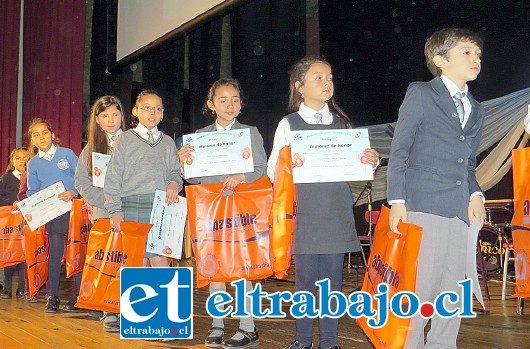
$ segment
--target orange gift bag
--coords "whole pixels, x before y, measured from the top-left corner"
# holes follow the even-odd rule
[[[24,238],[22,234],[23,218],[22,214],[12,206],[2,206],[0,209],[0,226],[1,230],[0,239],[0,268],[2,268],[21,263],[25,261]]]
[[[34,298],[38,291],[46,282],[48,278],[48,266],[49,252],[48,237],[45,231],[45,224],[32,232],[28,225],[25,225],[23,229],[24,233],[25,248],[29,287],[29,297]]]
[[[73,199],[70,215],[68,238],[66,244],[66,277],[69,278],[75,274],[83,271],[87,249],[89,232],[92,225],[87,210],[83,208],[85,201],[84,199]]]
[[[142,264],[147,236],[153,224],[148,224],[126,221],[121,223],[122,232],[113,232],[110,223],[110,219],[98,219],[90,231],[86,258],[82,278],[80,292],[76,307],[105,311],[115,313],[120,313],[120,267],[140,267]]]
[[[514,208],[514,215],[512,219],[512,234],[515,262],[515,267],[516,285],[514,297],[523,298],[530,297],[530,181],[528,175],[530,172],[530,148],[517,149],[512,151],[513,165]]]
[[[188,213],[193,249],[197,266],[197,287],[203,287],[214,281],[228,282],[242,278],[249,280],[261,279],[272,275],[269,253],[269,217],[272,200],[272,188],[268,177],[262,177],[251,183],[240,184],[230,193],[223,191],[223,183],[186,186],[186,193],[188,204]]]
[[[367,269],[361,290],[373,295],[377,293],[377,286],[384,281],[389,285],[388,293],[390,298],[397,292],[404,291],[415,292],[416,271],[418,256],[422,233],[422,227],[410,224],[400,223],[398,227],[401,235],[391,232],[389,225],[389,214],[390,210],[383,205],[375,230],[374,238]],[[375,329],[369,326],[366,317],[357,318],[358,325],[370,339],[376,349],[402,348],[404,346],[410,322],[410,318],[399,318],[389,311],[387,323],[383,327]],[[377,308],[376,300],[373,300],[373,308]]]
[[[275,171],[272,206],[271,213],[271,232],[270,245],[272,270],[277,278],[282,279],[286,276],[292,260],[292,250],[295,227],[296,211],[297,206],[296,189],[293,180],[290,146],[286,146],[280,150]]]

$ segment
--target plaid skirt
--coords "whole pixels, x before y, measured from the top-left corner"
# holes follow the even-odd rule
[[[123,217],[125,221],[133,221],[141,223],[150,223],[150,219],[154,197],[154,193],[152,194],[148,194],[134,195],[122,198],[122,207]],[[159,255],[149,252],[144,252],[144,258],[151,258]]]

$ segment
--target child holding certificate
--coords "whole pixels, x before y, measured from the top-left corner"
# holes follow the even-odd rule
[[[355,229],[353,211],[353,197],[347,182],[333,182],[331,183],[300,183],[296,185],[297,201],[297,217],[293,251],[296,268],[295,279],[296,291],[312,292],[316,296],[316,281],[329,278],[331,291],[341,291],[344,253],[361,250]],[[285,146],[290,144],[290,130],[319,130],[352,128],[352,123],[345,113],[339,108],[333,98],[334,88],[331,65],[320,57],[306,57],[294,64],[290,74],[289,114],[280,121],[275,134],[272,152],[268,162],[268,175],[273,180],[279,152]],[[337,340],[338,334],[338,318],[319,318],[319,349],[339,349]],[[298,318],[296,322],[296,339],[285,349],[312,349],[313,318]],[[379,155],[374,149],[366,149],[362,154],[364,162],[377,166]],[[332,303],[332,311],[335,311],[336,304]]]
[[[60,141],[55,135],[49,122],[42,119],[35,119],[30,123],[28,135],[31,141],[30,152],[36,154],[29,161],[27,167],[28,197],[49,186],[60,181],[62,182],[66,190],[58,195],[59,199],[65,201],[71,200],[78,194],[74,184],[74,174],[79,160],[71,149],[60,147]],[[60,304],[58,293],[61,265],[64,249],[64,239],[68,232],[70,211],[52,220],[46,224],[46,231],[49,241],[48,281],[50,295],[47,300],[45,311],[50,313],[57,312]],[[80,311],[75,306],[77,296],[80,287],[81,273],[77,273],[74,277],[76,293],[72,293],[69,297],[68,303],[64,306],[64,311]]]
[[[114,143],[111,159],[107,170],[104,187],[105,201],[104,205],[110,217],[111,225],[114,231],[121,231],[121,224],[124,220],[145,223],[149,223],[156,189],[167,192],[165,200],[167,204],[178,202],[178,194],[182,187],[179,165],[175,143],[170,137],[162,133],[157,127],[163,116],[163,106],[161,97],[154,90],[146,90],[139,93],[132,111],[135,121],[139,121],[135,128],[122,133]],[[145,251],[144,258],[144,266],[165,267],[169,266],[167,258]]]
[[[88,140],[87,144],[80,154],[80,159],[75,174],[75,183],[76,187],[87,203],[92,206],[92,221],[94,222],[100,218],[108,218],[109,216],[104,206],[104,193],[102,188],[93,185],[93,172],[98,170],[93,170],[92,157],[92,153],[111,154],[113,145],[118,135],[122,133],[121,127],[123,123],[123,107],[121,101],[115,96],[105,95],[96,100],[92,108],[88,128]],[[105,313],[103,320],[103,326],[107,332],[119,332],[119,314]],[[88,316],[98,318],[103,314],[98,311],[89,311]]]
[[[9,159],[10,160],[5,174],[0,177],[0,206],[12,206],[17,200],[17,196],[20,185],[20,179],[22,175],[26,170],[26,165],[29,158],[29,154],[27,148],[18,148],[11,151]],[[23,297],[25,290],[25,283],[24,272],[27,264],[23,262],[18,264],[6,267],[4,269],[0,269],[0,274],[5,273],[5,280],[0,280],[0,281],[4,281],[4,288],[0,294],[0,298],[10,299],[12,296],[12,281],[13,275],[18,267],[18,287],[15,294],[17,298]]]
[[[242,106],[241,88],[239,82],[235,79],[219,79],[210,87],[203,110],[205,114],[210,114],[216,117],[216,121],[212,124],[195,132],[207,132],[250,128],[251,144],[254,168],[254,172],[212,176],[186,179],[193,184],[209,184],[223,182],[225,188],[232,189],[242,182],[252,182],[266,174],[266,157],[262,138],[257,128],[239,123],[236,118],[240,113]],[[224,333],[224,324],[223,319],[213,319],[212,327],[209,331],[204,343],[208,347],[239,348],[244,348],[259,345],[259,336],[252,317],[247,318],[241,318],[239,328],[231,339],[223,341]],[[195,150],[188,143],[180,148],[178,154],[182,164]],[[210,282],[210,294],[226,290],[226,285],[222,282]],[[252,292],[252,281],[246,281],[246,292]],[[250,313],[250,301],[246,300],[246,310]]]

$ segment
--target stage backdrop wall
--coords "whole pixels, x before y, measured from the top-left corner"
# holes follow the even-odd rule
[[[26,133],[29,122],[36,117],[44,118],[52,123],[56,136],[60,138],[64,147],[69,147],[78,155],[81,150],[82,124],[82,103],[84,64],[85,26],[85,1],[47,0],[49,1],[24,1],[24,83],[23,106],[23,129]],[[24,137],[24,144],[28,143],[28,137]]]

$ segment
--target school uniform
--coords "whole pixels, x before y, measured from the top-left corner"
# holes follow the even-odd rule
[[[263,144],[263,140],[261,135],[256,127],[243,124],[234,119],[230,124],[224,127],[215,122],[208,126],[197,130],[196,133],[210,132],[227,130],[246,129],[250,129],[250,133],[254,171],[250,172],[244,173],[245,178],[245,182],[252,182],[261,177],[266,175],[267,159]],[[185,179],[192,184],[211,184],[224,182],[230,175],[216,175]],[[251,318],[241,318],[240,323],[240,328],[245,331],[253,333],[255,329],[253,319]],[[210,283],[209,290],[211,294],[220,291],[226,291],[226,287],[225,283],[217,284]],[[224,324],[223,319],[213,319],[212,328],[224,328]],[[251,292],[253,288],[252,282],[247,280],[245,286],[246,292]],[[250,312],[250,300],[246,300],[245,305],[246,311]]]
[[[15,169],[15,170],[8,172],[4,174],[0,177],[0,206],[9,206],[13,204],[17,199],[17,195],[19,190],[20,184],[20,180],[22,173]]]
[[[295,291],[304,291],[316,294],[315,282],[329,277],[331,290],[341,292],[344,254],[348,252],[359,251],[360,245],[355,229],[353,210],[353,196],[347,182],[333,182],[329,183],[300,183],[296,185],[297,201],[297,218],[295,230],[293,252],[296,269],[295,276]],[[279,124],[275,136],[273,148],[268,164],[268,175],[273,180],[277,160],[279,152],[284,146],[290,144],[289,132],[297,130],[340,129],[347,128],[343,121],[331,113],[327,104],[319,111],[313,110],[302,103],[298,112],[287,115]],[[338,319],[324,318],[319,319],[319,335],[321,348],[328,348],[337,345],[338,329]],[[308,347],[312,345],[313,319],[307,318],[296,319],[296,341]],[[315,115],[317,112],[322,115],[321,123]],[[336,303],[332,302],[332,309],[336,308]]]
[[[176,147],[173,139],[159,131],[156,127],[149,131],[144,125],[140,124],[135,128],[124,132],[115,140],[114,148],[105,179],[104,191],[105,199],[104,206],[110,217],[122,215],[125,221],[133,221],[143,223],[149,223],[155,191],[159,190],[166,191],[168,183],[172,181],[177,183],[180,189],[182,184]],[[143,257],[150,258],[157,256],[153,253],[145,252]],[[152,132],[153,138],[150,142],[149,132]]]
[[[0,206],[10,206],[16,201],[20,185],[20,180],[22,173],[16,169],[5,174],[0,177]],[[25,262],[0,269],[0,278],[4,273],[4,288],[5,292],[11,292],[12,286],[12,277],[18,267],[18,289],[20,292],[24,292],[25,286],[24,271],[26,266]]]
[[[27,180],[28,186],[27,195],[28,197],[49,186],[59,181],[63,183],[66,191],[71,190],[77,195],[78,193],[74,184],[74,176],[78,161],[77,157],[71,149],[53,146],[46,152],[39,150],[36,156],[32,157],[29,161],[27,167]],[[49,240],[49,252],[48,275],[51,296],[59,297],[58,291],[60,276],[61,261],[64,253],[64,236],[68,234],[70,213],[67,212],[62,215],[52,220],[46,224],[46,230]],[[81,274],[79,273],[74,276],[77,292],[79,292],[81,278]],[[69,298],[69,304],[73,306],[76,300],[76,295],[72,294]]]
[[[423,231],[418,260],[416,292],[421,301],[433,301],[438,294],[445,291],[461,292],[456,282],[465,279],[467,254],[476,252],[466,247],[469,230],[468,208],[471,196],[482,195],[475,173],[477,150],[481,139],[485,110],[472,96],[466,88],[463,101],[464,117],[460,120],[453,96],[458,90],[455,84],[444,75],[427,82],[415,82],[410,85],[399,111],[399,116],[392,142],[388,172],[388,199],[390,203],[404,202],[408,213],[408,222],[422,226]],[[442,319],[435,316],[432,320],[431,329],[427,338],[427,346],[455,348],[460,322],[460,318]],[[427,321],[415,316],[412,320],[405,348],[424,348],[423,330]]]

